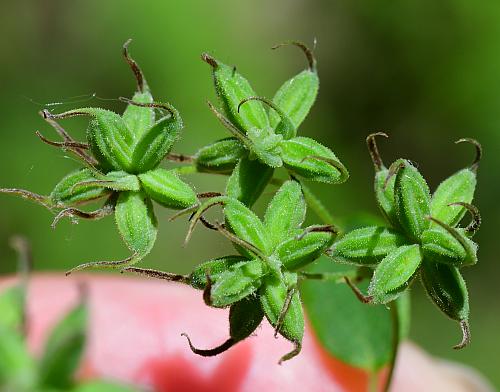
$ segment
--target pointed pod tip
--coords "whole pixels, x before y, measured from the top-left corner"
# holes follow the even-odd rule
[[[293,341],[294,346],[295,346],[293,350],[282,357],[280,359],[278,362],[279,366],[280,365],[284,364],[282,363],[289,360],[297,356],[301,351],[302,347],[302,343],[299,341]]]
[[[455,140],[455,144],[465,143],[464,142],[472,144],[475,148],[476,152],[474,160],[470,167],[470,169],[474,172],[476,172],[479,166],[482,156],[483,153],[482,146],[476,139],[470,138],[462,138],[456,141]]]
[[[202,52],[201,58],[202,60],[214,68],[218,68],[218,64],[215,58],[209,55],[208,53],[204,52],[203,54]]]
[[[462,320],[460,321],[460,325],[462,332],[462,341],[458,344],[454,346],[453,345],[453,349],[458,350],[462,349],[469,345],[471,340],[471,337],[469,324],[467,320]]]
[[[192,352],[200,356],[209,357],[218,355],[226,351],[238,342],[233,339],[234,338],[230,338],[220,345],[212,349],[199,349],[195,347],[192,343],[190,338],[187,333],[181,333],[181,335],[187,339],[189,346]]]
[[[376,171],[378,172],[384,168],[384,164],[377,147],[376,140],[376,136],[382,136],[388,138],[389,136],[384,132],[375,132],[367,136],[366,141],[369,152]]]
[[[316,72],[316,59],[311,49],[301,41],[295,41],[291,40],[293,41],[287,41],[277,44],[270,48],[273,50],[280,48],[280,47],[292,45],[297,47],[301,49],[304,53],[306,57],[308,62],[309,68],[311,71]],[[316,38],[314,41],[314,47],[316,47]]]

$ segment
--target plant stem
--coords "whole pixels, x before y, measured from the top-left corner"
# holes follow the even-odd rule
[[[384,392],[389,392],[394,373],[399,347],[400,339],[400,327],[398,307],[396,301],[392,301],[389,306],[391,311],[392,329],[392,345],[391,360],[389,364],[389,370],[384,388]]]
[[[334,222],[334,218],[333,217],[328,210],[323,204],[316,196],[311,190],[308,186],[307,186],[301,181],[300,183],[302,187],[305,199],[308,205],[325,224],[336,226]]]
[[[320,273],[306,272],[304,271],[300,272],[300,276],[306,279],[317,280],[328,281],[332,281],[336,283],[345,283],[344,279],[347,277],[354,280],[360,277],[359,276],[356,270],[351,271],[339,272],[328,272]]]

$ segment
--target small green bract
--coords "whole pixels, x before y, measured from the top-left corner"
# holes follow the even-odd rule
[[[461,170],[442,182],[432,196],[425,180],[415,166],[408,160],[398,159],[387,169],[381,160],[375,141],[376,136],[388,136],[382,133],[369,135],[367,141],[375,168],[375,192],[377,201],[390,227],[367,227],[354,230],[341,237],[329,251],[329,255],[336,261],[375,268],[368,290],[368,296],[361,297],[364,301],[379,304],[385,304],[394,300],[419,276],[429,297],[446,315],[460,323],[463,333],[463,341],[454,348],[461,349],[469,343],[470,335],[468,323],[469,307],[466,285],[459,269],[477,263],[477,246],[471,239],[481,224],[478,209],[471,204],[476,186],[476,173],[481,155],[481,146],[473,139],[462,139],[457,142],[468,142],[475,145],[477,153],[474,163],[469,167]],[[472,222],[466,227],[458,226],[467,211],[472,215]]]

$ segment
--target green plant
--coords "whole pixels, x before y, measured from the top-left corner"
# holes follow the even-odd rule
[[[469,341],[467,292],[458,268],[476,263],[477,245],[470,239],[479,226],[479,212],[471,205],[476,183],[476,172],[481,152],[479,144],[471,139],[460,139],[476,144],[477,158],[471,167],[460,171],[442,183],[432,197],[424,179],[409,160],[399,159],[386,169],[375,145],[375,133],[366,139],[375,167],[375,196],[389,227],[363,227],[335,237],[340,233],[327,209],[305,184],[307,180],[339,185],[349,178],[347,169],[329,148],[310,138],[297,136],[297,131],[315,101],[319,86],[315,57],[306,46],[297,42],[285,43],[298,46],[306,55],[308,67],[282,85],[272,100],[257,95],[247,80],[233,67],[226,65],[205,53],[201,58],[211,66],[220,109],[209,102],[209,108],[231,135],[202,148],[193,156],[171,153],[182,126],[180,115],[172,105],[154,102],[139,66],[127,53],[128,41],[124,46],[124,56],[136,77],[137,91],[131,100],[120,98],[128,105],[122,116],[102,108],[82,108],[55,115],[43,110],[43,116],[63,138],[62,142],[50,141],[39,135],[46,142],[72,152],[85,163],[83,169],[64,178],[48,197],[17,189],[0,189],[5,193],[14,193],[59,211],[53,224],[63,217],[97,219],[114,213],[118,228],[132,255],[125,260],[87,263],[76,267],[69,272],[91,267],[107,267],[188,284],[202,291],[206,304],[213,307],[229,307],[230,338],[218,347],[206,350],[195,348],[187,336],[192,352],[205,356],[217,355],[250,335],[265,316],[277,332],[296,346],[279,361],[291,359],[300,352],[304,323],[300,292],[301,281],[324,280],[316,285],[347,283],[364,303],[391,304],[392,324],[381,326],[382,313],[366,317],[366,326],[380,329],[385,336],[391,335],[390,344],[383,346],[369,337],[365,345],[374,348],[367,368],[375,374],[384,365],[394,366],[399,339],[406,336],[409,324],[407,296],[402,296],[415,278],[420,276],[429,295],[444,313],[461,323],[464,338],[456,348],[463,348]],[[149,254],[157,233],[152,199],[164,207],[181,210],[172,218],[191,214],[186,244],[198,222],[230,239],[240,255],[216,258],[202,263],[188,276],[130,266]],[[177,176],[194,172],[228,175],[225,193],[211,192],[197,194]],[[55,121],[81,115],[91,117],[86,144],[76,141]],[[332,299],[319,297],[309,282],[304,284],[306,307],[311,310],[311,321],[324,341],[321,325],[328,325],[328,316],[315,314],[314,309]],[[250,209],[268,185],[280,185],[261,221]],[[346,327],[326,333],[341,340],[340,346],[349,340],[344,331],[352,332],[349,318],[335,321]],[[323,224],[301,228],[307,205],[323,220]],[[103,198],[108,197],[103,208],[88,212],[75,208],[80,204]],[[223,222],[211,222],[204,214],[215,205],[223,205]],[[324,253],[340,265],[332,271],[317,270],[325,261]],[[159,167],[164,158],[187,164],[169,171]],[[349,362],[364,361],[349,355],[357,349],[348,345],[341,358]],[[458,226],[467,211],[473,214],[473,222],[465,228]],[[371,280],[366,297],[353,283]],[[289,178],[284,182],[274,175],[281,169]],[[352,306],[352,315],[371,311]],[[165,115],[155,121],[155,111],[160,111]],[[342,299],[338,307],[346,307],[347,299]],[[345,269],[342,264],[355,265]]]
[[[109,382],[97,381],[78,383],[75,379],[75,374],[80,364],[86,343],[88,314],[86,299],[85,286],[80,286],[80,302],[66,314],[55,326],[49,334],[40,358],[34,358],[30,355],[26,346],[26,334],[31,322],[25,306],[29,278],[30,252],[26,240],[20,237],[15,237],[12,241],[13,246],[18,252],[20,256],[21,278],[19,284],[8,287],[0,296],[0,390],[5,391],[17,391],[21,392],[40,391],[67,391],[80,392],[89,391],[132,392],[131,388]]]

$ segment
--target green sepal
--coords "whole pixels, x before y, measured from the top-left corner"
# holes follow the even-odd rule
[[[134,141],[134,135],[127,127],[122,117],[111,111],[99,108],[83,108],[73,110],[62,114],[62,116],[88,115],[92,117],[87,130],[87,140],[90,146],[91,151],[98,161],[101,167],[105,171],[120,170],[129,171],[131,163]]]
[[[18,333],[22,332],[25,316],[25,301],[26,293],[23,285],[15,285],[4,290],[0,295],[0,325],[6,328],[7,331],[13,331]]]
[[[229,314],[230,336],[236,342],[244,340],[252,334],[262,322],[264,315],[264,313],[258,297],[254,295],[250,295],[235,303],[231,306]]]
[[[198,150],[195,156],[195,160],[198,171],[220,173],[230,173],[235,167],[239,160],[247,154],[247,152],[242,143],[234,137],[231,137],[219,140]]]
[[[274,274],[271,274],[265,277],[262,287],[259,292],[262,306],[266,317],[272,326],[276,327],[278,321],[284,307],[289,288],[285,282]],[[295,290],[291,300],[290,305],[279,330],[279,334],[288,340],[296,344],[296,352],[293,352],[293,356],[297,355],[300,351],[300,346],[303,338],[304,330],[304,316],[299,291]],[[285,356],[283,359],[291,359]]]
[[[400,247],[387,255],[376,268],[368,290],[368,294],[373,297],[373,303],[386,303],[396,299],[409,284],[410,280],[418,269],[422,261],[422,255],[419,245],[405,245]]]
[[[397,172],[395,181],[394,190],[395,203],[397,216],[401,226],[414,240],[418,240],[423,231],[430,227],[430,222],[427,218],[430,213],[430,192],[427,183],[418,170],[408,160],[398,160],[393,165],[400,166]]]
[[[465,282],[457,267],[439,263],[434,263],[427,260],[423,261],[420,275],[423,285],[432,301],[436,304],[438,308],[450,318],[457,321],[467,320],[469,315],[469,305],[468,294]]]
[[[108,195],[111,194],[109,190],[102,187],[93,185],[77,186],[79,183],[86,182],[93,182],[97,180],[91,170],[85,168],[73,172],[64,177],[54,188],[50,195],[50,199],[54,205],[60,204],[63,206],[73,206],[90,202]]]
[[[328,247],[332,244],[334,236],[333,233],[325,232],[309,232],[300,238],[294,237],[287,240],[280,244],[276,249],[276,253],[286,269],[290,271],[298,270],[303,268],[314,261],[322,255]]]
[[[236,69],[216,60],[205,54],[202,58],[212,66],[215,88],[223,109],[228,119],[241,130],[246,132],[253,127],[261,129],[270,125],[266,111],[260,101],[250,101],[240,107],[238,113],[238,107],[241,101],[245,99],[256,95],[249,83]]]
[[[123,119],[127,127],[133,134],[136,140],[140,138],[154,123],[155,117],[154,107],[140,106],[132,104],[128,104],[122,116]],[[139,91],[134,94],[132,101],[139,104],[149,104],[153,103],[153,98],[149,90],[142,92]]]
[[[256,214],[248,208],[242,203],[234,199],[230,199],[225,203],[224,210],[225,219],[228,226],[239,238],[251,244],[261,251],[265,254],[270,254],[271,248],[271,240],[265,226]],[[244,255],[248,255],[246,251]]]
[[[285,167],[293,173],[309,180],[333,184],[343,183],[348,179],[349,175],[347,170],[330,149],[324,146],[313,139],[305,137],[296,137],[288,140],[284,140],[281,144],[283,162]]]
[[[226,192],[227,196],[237,199],[248,207],[252,206],[262,193],[273,175],[273,169],[256,160],[251,160],[246,156],[239,161],[228,180],[226,187]]]
[[[127,246],[134,254],[138,258],[142,258],[150,252],[155,242],[157,233],[157,222],[151,201],[143,192],[121,192],[118,198],[115,210],[115,219],[119,232]]]
[[[293,133],[291,132],[287,135],[284,134],[285,140],[296,136],[296,131],[309,112],[316,99],[319,87],[319,78],[315,71],[307,69],[287,81],[282,85],[274,96],[273,101],[290,119],[294,126]],[[277,127],[281,120],[279,115],[271,110],[269,116],[270,122],[272,127]]]
[[[466,209],[462,206],[449,204],[459,202],[470,203],[472,202],[476,185],[476,175],[469,167],[456,173],[445,180],[438,186],[432,197],[430,211],[431,215],[442,222],[451,226],[456,226],[466,213]]]
[[[39,365],[39,378],[40,386],[47,388],[56,388],[65,389],[70,387],[74,382],[74,374],[78,368],[82,357],[86,341],[86,333],[88,314],[86,304],[82,302],[69,312],[56,326],[52,331],[46,343]]]
[[[210,295],[210,305],[216,307],[224,307],[229,306],[255,292],[261,285],[261,279],[265,273],[265,269],[261,260],[256,259],[254,260],[241,262],[232,266],[226,271],[221,274],[211,288]]]
[[[408,244],[406,238],[399,232],[390,228],[373,226],[353,230],[349,232],[336,241],[332,247],[329,256],[336,261],[362,266],[372,266],[376,265],[386,256],[401,246]]]
[[[197,202],[196,194],[190,186],[180,179],[176,170],[166,170],[162,168],[158,168],[142,174],[138,176],[141,182],[143,188],[147,195],[160,204],[168,208],[181,209],[189,207],[193,205]]]
[[[273,168],[277,168],[282,166],[283,162],[280,155],[281,151],[281,143],[283,139],[283,135],[275,134],[271,127],[266,127],[261,129],[253,127],[248,130],[247,135],[251,142],[250,159],[257,159],[264,164]]]
[[[26,348],[21,334],[12,330],[3,324],[0,324],[0,389],[3,391],[32,391],[36,390],[35,386],[37,382],[36,366],[34,362],[31,358]]]
[[[207,274],[212,282],[217,282],[221,274],[225,272],[234,265],[243,261],[248,261],[245,257],[237,255],[233,256],[228,256],[209,260],[198,265],[195,269],[189,276],[189,280],[192,287],[200,290],[205,289],[208,282],[207,279]]]
[[[168,104],[163,104],[172,112],[160,119],[146,131],[143,134],[137,141],[134,146],[131,161],[131,166],[129,171],[133,173],[142,173],[156,168],[170,151],[178,138],[183,127],[183,122],[177,110],[172,106]]]
[[[391,176],[388,181],[389,169],[384,168],[376,172],[374,183],[375,195],[378,206],[386,219],[394,228],[399,228],[400,226],[396,211],[394,193],[395,176]]]
[[[264,225],[270,238],[271,246],[273,248],[286,239],[300,227],[304,221],[306,213],[306,205],[300,184],[295,181],[287,181],[278,190],[270,202],[266,210],[264,218]]]
[[[459,267],[467,265],[472,265],[477,263],[477,244],[467,237],[464,229],[449,228],[454,231],[456,236],[460,236],[460,241],[447,231],[439,226],[437,227],[432,227],[423,232],[421,237],[421,241],[423,253],[426,260],[453,265]]]

